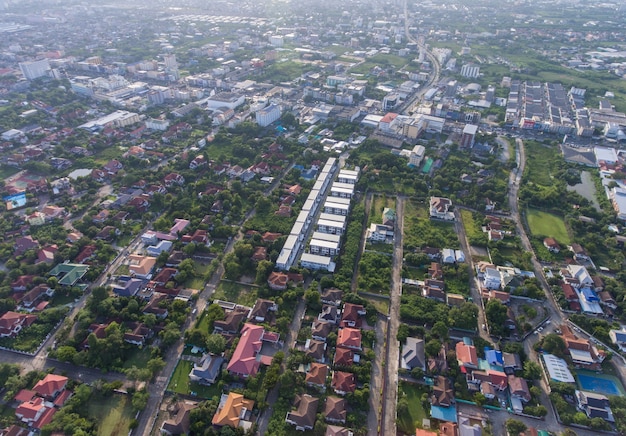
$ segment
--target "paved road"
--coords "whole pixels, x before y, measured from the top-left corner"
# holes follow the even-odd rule
[[[299,333],[306,310],[306,302],[301,298],[296,308],[293,319],[282,349],[285,356],[281,368],[281,374],[285,372],[287,359],[291,351],[294,347]],[[257,421],[258,428],[256,435],[261,436],[266,434],[269,421],[273,413],[273,406],[278,399],[279,383],[268,393],[266,400],[268,407],[262,411]]]
[[[376,340],[374,346],[374,350],[376,357],[372,363],[372,373],[370,382],[369,411],[367,420],[368,436],[377,436],[380,430],[380,424],[382,404],[382,395],[384,387],[385,369],[383,358],[385,354],[387,321],[382,315],[377,321],[375,326]]]
[[[114,381],[115,380],[125,380],[126,378],[124,374],[112,372],[104,373],[97,369],[84,367],[40,356],[33,357],[7,350],[0,350],[0,362],[5,363],[17,364],[25,371],[39,370],[46,371],[52,369],[57,373],[64,373],[85,383],[92,383],[98,380]]]
[[[387,332],[387,340],[385,378],[383,393],[383,403],[381,419],[381,429],[383,435],[395,435],[396,431],[398,380],[399,357],[400,353],[399,343],[396,339],[400,323],[400,303],[402,291],[402,283],[401,276],[403,261],[403,225],[405,196],[398,196],[396,203],[396,225],[394,231],[394,244],[389,312]]]

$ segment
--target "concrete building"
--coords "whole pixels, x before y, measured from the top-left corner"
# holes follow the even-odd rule
[[[22,73],[27,80],[34,80],[41,77],[47,76],[49,71],[51,71],[51,68],[48,59],[37,60],[39,61],[22,62],[18,64]]]

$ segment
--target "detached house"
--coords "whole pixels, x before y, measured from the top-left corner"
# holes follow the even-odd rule
[[[288,412],[285,421],[289,424],[295,426],[296,430],[303,431],[312,430],[315,424],[319,399],[306,394],[300,396],[296,396],[294,404],[295,410]]]
[[[164,183],[167,188],[170,188],[176,185],[182,186],[184,184],[185,180],[183,176],[177,173],[171,173],[167,175],[166,175],[164,179]]]
[[[275,343],[277,340],[276,334],[266,333],[263,327],[247,323],[242,328],[237,346],[226,369],[233,375],[245,378],[256,375],[259,369],[261,364],[267,365],[271,364],[272,356],[257,356],[261,350],[263,341],[268,339]],[[266,334],[269,337],[265,338]]]
[[[452,205],[452,201],[450,199],[441,197],[431,197],[429,205],[430,205],[429,209],[430,217],[433,218],[447,220],[454,220],[454,213],[450,212],[449,210]]]
[[[356,379],[354,374],[340,371],[334,371],[331,382],[331,386],[335,393],[339,395],[344,396],[349,393],[353,393],[356,389]]]
[[[16,337],[19,332],[25,327],[32,325],[36,321],[37,317],[36,315],[30,315],[9,311],[0,317],[0,337]]]

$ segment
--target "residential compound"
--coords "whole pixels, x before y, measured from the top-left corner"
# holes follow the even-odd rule
[[[314,270],[325,270],[333,273],[335,266],[332,258],[339,253],[341,236],[345,230],[351,199],[354,194],[355,184],[358,178],[359,170],[340,169],[337,175],[338,163],[337,158],[329,158],[319,175],[282,249],[276,262],[276,268],[283,270],[287,270],[297,263],[299,258],[302,267]],[[306,246],[307,250],[303,251]],[[312,236],[309,240],[312,231]]]

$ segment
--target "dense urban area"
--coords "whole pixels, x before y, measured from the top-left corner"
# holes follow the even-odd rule
[[[626,434],[626,5],[611,1],[426,2],[349,0],[172,1],[0,0],[0,436],[148,436],[152,435],[499,436]]]

